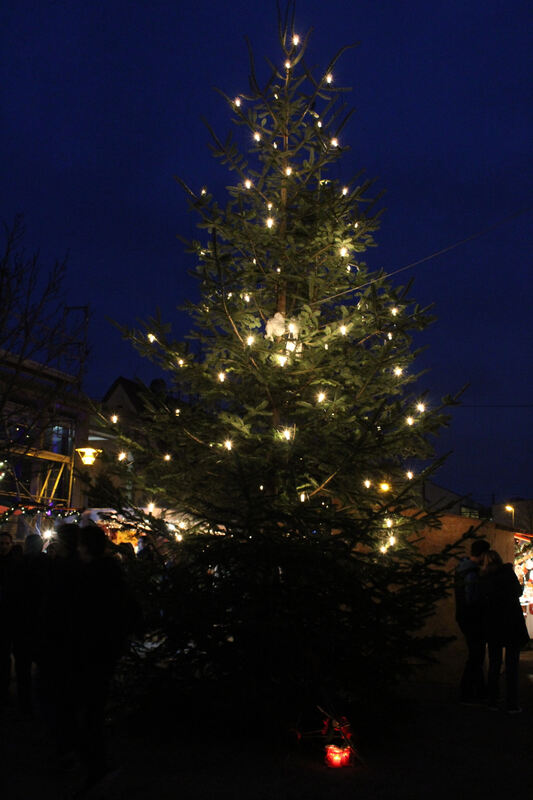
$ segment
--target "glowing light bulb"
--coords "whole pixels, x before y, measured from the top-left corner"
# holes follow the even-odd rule
[[[391,314],[394,316],[395,316],[399,313],[399,309],[397,307],[393,307],[391,310]]]
[[[359,223],[357,222],[354,223],[354,227],[356,230],[359,226]]]
[[[395,375],[399,377],[400,376],[403,374],[403,369],[404,368],[397,366],[393,368],[394,375]]]
[[[274,220],[272,217],[268,217],[266,221],[266,224],[267,228],[271,229],[272,228],[274,224]]]
[[[326,398],[326,394],[323,392],[319,392],[317,395],[317,401],[318,403],[322,403]]]
[[[253,136],[254,140],[257,142],[261,141],[261,134],[257,131],[256,131]]]
[[[385,524],[387,528],[391,528],[393,524],[393,523],[392,519],[388,518],[386,519],[385,520]]]
[[[302,492],[300,495],[300,500],[302,503],[305,502],[306,498],[305,493]]]
[[[126,452],[123,451],[118,454],[118,460],[120,461],[124,461],[127,457],[127,456]]]
[[[392,546],[396,543],[396,539],[395,536],[391,535],[389,539],[389,545]]]
[[[291,64],[290,60],[286,60],[284,65],[287,70],[289,70],[291,68]]]
[[[380,483],[379,487],[382,492],[386,492],[390,491],[390,484],[386,482],[381,482],[383,483]]]
[[[221,372],[218,373],[218,379],[220,382],[224,382],[226,377],[226,373],[221,371]]]
[[[157,340],[154,334],[152,333],[148,333],[147,337],[149,342],[152,343]]]
[[[345,325],[341,325],[339,329],[341,335],[345,336],[347,333],[347,328]]]
[[[164,461],[168,461],[167,462],[171,460],[171,455],[169,454],[165,454],[164,457]]]
[[[278,146],[276,142],[273,142],[273,147],[274,149],[278,149]]]
[[[250,179],[246,179],[244,182],[244,185],[246,189],[251,189],[253,184],[252,185],[252,181]]]
[[[224,446],[228,451],[232,449],[232,441],[228,439],[224,441]]]
[[[333,137],[330,141],[331,146],[335,148],[338,147],[338,139],[335,137]]]
[[[322,123],[321,120],[318,120],[317,123],[317,127],[320,128],[322,127]]]
[[[286,176],[290,176],[292,173],[292,169],[289,165],[285,170],[285,174]]]
[[[383,554],[387,552],[387,547],[384,545],[383,544],[380,548],[381,553],[383,553]]]
[[[348,250],[345,246],[341,247],[339,252],[341,257],[347,257],[348,253]]]
[[[347,195],[349,190],[348,187],[343,187],[342,191],[342,195],[345,196]]]
[[[155,505],[152,501],[150,504],[149,502],[147,509],[148,509],[148,513],[153,513],[153,512],[155,508]]]
[[[262,485],[260,485],[259,488],[260,491],[263,491],[264,490],[264,486]]]
[[[392,340],[393,336],[394,335],[390,332],[388,332],[387,335],[387,337],[389,341]]]
[[[425,405],[422,403],[418,403],[416,407],[419,412],[422,413],[425,411]]]
[[[287,428],[285,428],[282,433],[283,436],[288,442],[291,438],[291,429]]]
[[[281,269],[282,268],[278,267],[277,266],[276,271],[279,275],[281,273]]]
[[[407,425],[412,426],[414,423],[414,418],[410,416],[406,418],[406,421]]]
[[[175,533],[175,539],[180,542],[183,540],[183,536],[181,534],[177,533],[176,535]]]
[[[254,342],[254,337],[255,336],[249,335],[246,340],[248,346],[251,346]]]
[[[295,334],[297,333],[297,327],[294,322],[290,322],[292,323],[289,323],[288,328],[289,332],[294,335]]]
[[[371,481],[367,479],[366,479],[363,484],[367,489],[371,487]]]
[[[240,97],[236,97],[234,101],[234,105],[237,107],[240,107],[241,105],[241,101]]]
[[[268,202],[270,203],[267,203],[267,208],[268,210],[272,210],[273,206],[272,202]]]
[[[412,471],[408,471],[406,474],[406,476],[408,480],[412,480],[414,477],[414,473]]]
[[[294,34],[292,38],[292,42],[294,46],[298,46],[300,42],[300,38],[299,35],[295,34]]]
[[[117,423],[119,418],[118,417],[116,414],[113,414],[110,418],[111,422],[113,423]]]
[[[296,343],[293,341],[288,341],[286,344],[286,350],[290,352],[294,352],[296,348]]]
[[[286,365],[287,361],[287,357],[283,355],[278,355],[277,358],[278,362],[282,367]]]
[[[246,293],[243,298],[246,303],[249,303],[250,301],[250,295],[247,293]]]
[[[180,415],[181,411],[181,409],[177,408],[175,410],[175,415],[178,416]]]

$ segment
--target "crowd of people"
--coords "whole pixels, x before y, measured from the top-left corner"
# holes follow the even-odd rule
[[[483,539],[476,539],[471,546],[470,556],[462,559],[455,571],[456,620],[465,637],[468,654],[460,686],[460,701],[465,704],[486,704],[490,710],[497,711],[501,708],[500,681],[504,650],[505,654],[505,710],[510,714],[522,713],[519,701],[519,666],[520,652],[530,641],[520,602],[523,589],[510,563],[504,564],[499,554]],[[488,651],[488,672],[485,676],[484,665]]]
[[[0,531],[0,709],[7,704],[11,677],[12,655],[15,668],[18,700],[21,711],[28,715],[38,713],[47,726],[55,745],[57,766],[79,759],[84,769],[86,787],[94,786],[108,771],[104,734],[105,708],[111,680],[128,632],[135,622],[137,607],[126,581],[120,560],[109,551],[109,541],[103,530],[93,523],[81,528],[74,524],[63,524],[57,531],[51,551],[43,554],[43,540],[39,534],[31,534],[26,537],[22,552],[8,531]]]

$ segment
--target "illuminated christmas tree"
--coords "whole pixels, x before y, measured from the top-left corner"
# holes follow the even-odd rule
[[[265,86],[260,86],[251,63],[249,92],[226,98],[232,122],[244,132],[249,146],[244,154],[231,137],[222,140],[213,132],[213,155],[229,168],[233,181],[221,203],[205,188],[185,188],[200,219],[201,238],[188,244],[197,262],[201,302],[188,304],[192,331],[185,342],[174,341],[167,325],[153,320],[144,332],[129,332],[137,348],[167,372],[170,390],[151,393],[145,415],[121,439],[118,466],[143,504],[177,512],[170,529],[159,519],[159,531],[177,532],[173,566],[167,566],[158,603],[165,611],[168,652],[178,651],[180,638],[194,643],[188,658],[219,680],[238,676],[243,685],[292,690],[298,685],[314,697],[336,691],[360,695],[373,680],[387,685],[409,660],[435,643],[415,636],[446,587],[446,575],[435,568],[445,557],[423,558],[413,541],[421,527],[437,524],[433,515],[419,512],[421,483],[431,470],[432,447],[428,439],[446,420],[417,390],[412,337],[431,321],[412,301],[405,287],[393,286],[383,273],[369,272],[361,256],[373,243],[379,220],[366,182],[336,180],[346,147],[344,88],[336,85],[335,66],[342,50],[316,78],[305,64],[307,37],[301,42],[289,16],[280,26],[281,55]]]

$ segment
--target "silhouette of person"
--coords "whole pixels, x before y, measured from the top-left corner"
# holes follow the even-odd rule
[[[13,648],[19,705],[22,711],[29,713],[33,712],[32,664],[38,663],[41,646],[41,617],[46,579],[47,557],[42,553],[43,541],[40,535],[35,533],[27,536],[24,543],[24,552],[21,573],[21,588],[20,611],[14,633]]]
[[[120,561],[108,552],[108,541],[104,532],[99,526],[92,524],[80,529],[79,551],[84,567],[79,587],[77,611],[78,641],[78,715],[81,759],[86,768],[88,788],[105,776],[109,769],[104,734],[105,711],[111,680],[132,619],[133,601],[125,583]]]
[[[497,710],[500,697],[499,690],[500,674],[503,657],[503,650],[505,647],[505,670],[506,710],[512,714],[520,713],[518,687],[520,649],[530,640],[519,599],[523,590],[511,563],[504,564],[499,554],[493,550],[489,550],[482,555],[479,583],[480,594],[483,602],[483,626],[488,645],[489,660],[488,681],[488,694],[489,708]]]
[[[486,687],[484,673],[484,663],[486,651],[486,640],[482,622],[482,606],[479,590],[479,576],[480,564],[483,553],[490,549],[489,543],[481,538],[472,542],[470,556],[462,558],[455,571],[455,586],[456,620],[465,638],[468,654],[460,684],[460,701],[465,704],[484,702],[486,695]]]

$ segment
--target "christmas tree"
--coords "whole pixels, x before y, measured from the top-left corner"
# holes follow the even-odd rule
[[[348,116],[334,70],[342,49],[317,77],[304,61],[308,38],[299,39],[290,13],[280,23],[281,55],[264,87],[258,83],[252,58],[248,93],[225,98],[233,123],[244,131],[250,147],[243,154],[231,136],[223,140],[212,130],[213,155],[229,168],[233,181],[222,204],[205,188],[185,188],[199,220],[200,238],[188,244],[196,260],[201,299],[187,307],[193,322],[186,342],[173,340],[170,326],[153,319],[144,331],[128,331],[137,348],[167,372],[170,389],[147,393],[146,413],[121,434],[117,468],[141,507],[151,502],[160,511],[149,518],[164,545],[166,564],[155,602],[154,627],[161,628],[167,654],[177,670],[189,668],[217,683],[224,680],[269,697],[295,695],[316,701],[338,694],[362,697],[372,683],[385,686],[415,658],[429,652],[436,642],[416,635],[446,590],[447,576],[437,568],[448,556],[422,557],[416,545],[417,532],[439,521],[420,509],[420,485],[434,467],[430,438],[445,421],[440,409],[432,408],[417,390],[413,337],[432,320],[408,297],[409,287],[393,286],[384,273],[368,271],[361,254],[373,244],[379,216],[367,181],[336,179],[346,148],[343,133]],[[170,509],[172,524],[163,520]]]

